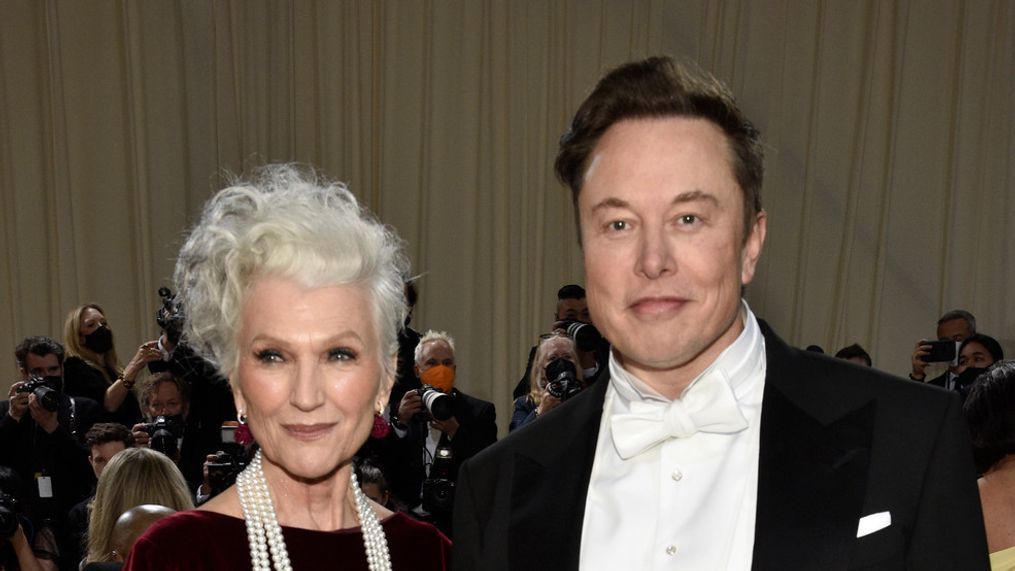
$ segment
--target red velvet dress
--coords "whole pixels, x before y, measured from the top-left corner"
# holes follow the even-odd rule
[[[213,512],[193,510],[174,514],[155,523],[135,543],[125,564],[125,570],[248,570],[252,568],[244,520]],[[294,571],[325,569],[368,570],[362,535],[358,527],[330,532],[283,527],[283,535]],[[393,570],[427,570],[442,571],[450,568],[451,544],[447,537],[431,525],[417,521],[403,514],[396,513],[381,522],[387,539]]]

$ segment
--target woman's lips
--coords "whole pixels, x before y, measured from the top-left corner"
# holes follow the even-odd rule
[[[634,313],[640,316],[647,317],[661,316],[673,313],[679,310],[688,300],[676,297],[646,297],[635,300],[630,306]]]
[[[299,440],[310,441],[318,439],[329,433],[335,424],[327,423],[320,423],[318,424],[287,424],[282,426],[287,432],[291,436]]]

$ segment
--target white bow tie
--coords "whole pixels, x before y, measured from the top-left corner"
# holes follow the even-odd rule
[[[748,427],[747,420],[739,409],[735,395],[719,371],[715,369],[697,382],[681,399],[670,402],[650,401],[634,401],[630,403],[630,412],[614,414],[610,420],[614,444],[621,458],[626,460],[668,439],[688,437],[698,431],[729,434],[736,433]]]

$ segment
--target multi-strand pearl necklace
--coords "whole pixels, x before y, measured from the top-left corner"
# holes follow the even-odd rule
[[[280,526],[277,519],[262,467],[262,456],[259,450],[245,470],[238,475],[236,482],[247,531],[253,571],[271,571],[270,555],[275,571],[293,571]],[[359,486],[356,476],[352,472],[350,481],[363,536],[369,571],[391,571],[391,563],[385,534],[376,515]]]

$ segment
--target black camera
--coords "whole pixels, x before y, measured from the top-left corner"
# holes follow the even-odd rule
[[[50,412],[54,412],[58,410],[60,402],[59,392],[62,381],[61,377],[41,377],[33,376],[32,378],[24,382],[17,388],[17,392],[34,394],[41,406]]]
[[[593,325],[579,321],[573,320],[565,320],[561,322],[561,327],[567,336],[573,340],[577,348],[582,351],[591,351],[595,349],[602,339],[601,335]]]
[[[176,295],[167,287],[162,287],[157,291],[162,301],[162,306],[156,313],[156,323],[174,345],[179,343],[182,333],[185,317],[182,305],[177,299]]]
[[[546,376],[547,380],[546,389],[548,393],[562,401],[565,401],[581,391],[583,387],[581,383],[577,378],[575,364],[565,359],[554,359],[547,364],[545,368]]]
[[[436,447],[428,478],[424,480],[422,487],[421,503],[424,509],[431,514],[450,514],[453,507],[455,484],[452,479],[453,451],[449,445]]]
[[[208,492],[210,496],[215,496],[234,484],[237,477],[245,468],[249,462],[248,458],[240,451],[233,453],[222,451],[218,451],[215,455],[215,460],[207,463],[208,474],[210,489]]]
[[[421,398],[432,419],[444,421],[453,416],[453,397],[445,393],[439,389],[431,385],[424,385],[419,388],[414,389]]]
[[[12,496],[4,492],[0,492],[0,538],[4,538],[9,539],[14,536],[19,526],[18,509],[18,501]]]
[[[158,451],[175,460],[179,451],[179,440],[183,437],[184,428],[183,419],[179,416],[157,416],[153,422],[144,424],[143,427],[150,437],[149,446],[153,449]]]

